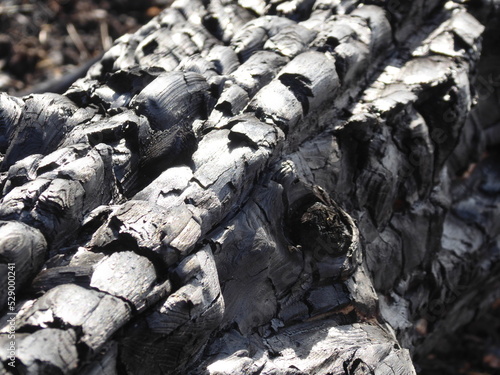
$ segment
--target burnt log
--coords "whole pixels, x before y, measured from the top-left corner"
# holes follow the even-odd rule
[[[394,2],[335,0],[266,2],[258,0],[236,2],[179,0],[134,34],[124,36],[64,94],[34,94],[16,99],[0,92],[0,150],[2,157],[0,216],[0,373],[53,374],[415,374],[413,360],[429,352],[447,335],[478,316],[498,294],[500,183],[496,123],[490,116],[482,127],[481,112],[473,108],[484,26],[462,5],[452,2],[418,0],[395,7]],[[498,10],[488,3],[473,11],[483,23]],[[486,106],[480,95],[478,109]]]

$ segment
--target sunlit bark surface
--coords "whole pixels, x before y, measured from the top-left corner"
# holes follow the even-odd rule
[[[179,0],[133,35],[123,35],[90,71],[64,94],[35,94],[19,98],[0,93],[1,200],[0,205],[0,307],[2,311],[0,343],[0,373],[55,374],[415,374],[412,359],[428,352],[448,334],[475,318],[499,294],[500,169],[497,155],[483,153],[500,139],[495,121],[484,122],[480,110],[472,110],[476,95],[475,84],[484,26],[460,4],[435,0],[416,0],[411,2],[318,0],[264,1]],[[493,1],[474,10],[483,23],[495,12]],[[11,317],[15,316],[15,359],[10,349]],[[15,266],[15,305],[7,290]],[[479,109],[487,113],[488,101],[480,101]]]

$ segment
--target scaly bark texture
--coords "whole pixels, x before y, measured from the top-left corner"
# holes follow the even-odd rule
[[[87,74],[64,94],[32,94],[21,99],[0,94],[0,135],[2,199],[0,203],[0,305],[4,312],[0,342],[0,373],[53,374],[415,374],[411,357],[425,354],[445,335],[474,318],[498,292],[498,223],[500,172],[495,155],[482,159],[473,170],[468,165],[479,157],[485,144],[481,123],[468,117],[474,100],[473,78],[480,55],[483,26],[460,4],[435,0],[391,1],[317,0],[263,1],[179,0],[133,35],[124,35]],[[10,311],[7,266],[14,262],[16,269],[16,306]],[[9,317],[16,316],[15,367],[8,351]],[[484,5],[484,17],[495,13]]]

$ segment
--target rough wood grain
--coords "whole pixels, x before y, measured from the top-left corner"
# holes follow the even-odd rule
[[[480,111],[474,109],[474,77],[480,56],[482,25],[460,4],[435,0],[410,2],[333,0],[268,2],[259,0],[221,1],[179,0],[134,34],[122,36],[94,67],[63,95],[37,94],[18,99],[0,93],[0,150],[2,157],[0,216],[0,308],[6,309],[7,264],[15,262],[18,278],[16,365],[21,373],[144,374],[415,374],[412,359],[425,354],[447,334],[474,318],[497,295],[499,182],[498,155],[491,153],[464,176],[460,176],[487,146],[496,145],[495,120],[489,118],[482,129]],[[8,314],[0,319],[0,373],[7,373]],[[496,10],[485,5],[475,11],[482,21]]]

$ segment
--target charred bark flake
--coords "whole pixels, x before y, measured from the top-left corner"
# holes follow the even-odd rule
[[[440,343],[443,334],[467,322],[496,296],[498,261],[499,170],[495,154],[480,161],[473,170],[468,164],[495,140],[476,142],[493,133],[499,118],[488,118],[489,128],[483,133],[478,112],[468,116],[474,102],[473,76],[480,54],[482,25],[458,3],[420,0],[396,5],[391,1],[219,1],[179,0],[134,34],[124,36],[63,95],[35,94],[19,99],[0,93],[0,150],[2,157],[0,220],[0,348],[7,348],[9,311],[17,316],[16,363],[19,373],[148,374],[415,374],[411,356],[424,354]],[[8,311],[8,266],[16,263],[16,309]],[[0,350],[0,373],[7,373],[9,357],[5,349]],[[485,5],[483,17],[493,11]]]

